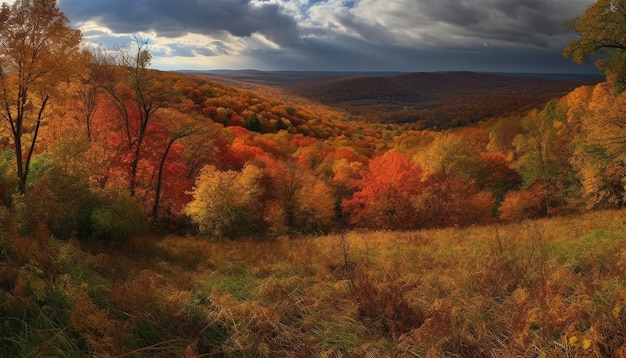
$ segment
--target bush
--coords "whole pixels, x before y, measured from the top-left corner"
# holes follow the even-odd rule
[[[16,221],[22,233],[29,233],[33,228],[42,223],[46,225],[52,234],[57,238],[68,239],[77,232],[80,215],[81,217],[85,204],[92,198],[86,179],[77,175],[72,175],[65,172],[57,166],[51,166],[24,196],[17,197],[14,201],[16,216]]]
[[[149,227],[146,215],[136,199],[122,191],[113,189],[107,192],[102,196],[93,198],[90,202],[85,205],[79,228],[79,237],[83,239],[88,238],[104,241],[122,241],[146,232]]]
[[[404,291],[407,289],[401,283],[395,280],[389,280],[389,282],[378,283],[377,278],[371,271],[360,268],[355,270],[354,275],[351,280],[351,287],[358,305],[358,314],[359,318],[372,322],[390,337],[396,340],[402,335],[409,332],[414,329],[419,327],[424,323],[425,317],[422,312],[413,308],[404,297]]]
[[[532,219],[541,217],[546,215],[546,211],[544,203],[544,197],[539,186],[534,186],[526,190],[512,191],[507,193],[500,207],[500,218],[506,221],[519,221],[525,219]]]
[[[17,177],[14,166],[14,160],[15,160],[13,151],[9,150],[0,151],[0,203],[8,206],[12,206],[12,197],[17,187]]]
[[[113,189],[97,194],[91,191],[85,177],[78,174],[72,174],[54,165],[43,174],[41,178],[26,195],[15,199],[16,221],[20,230],[24,234],[30,233],[32,229],[43,223],[49,229],[51,234],[60,239],[68,239],[75,236],[81,239],[91,238],[106,241],[121,241],[148,231],[148,224],[146,216],[136,199],[129,196],[121,190]]]

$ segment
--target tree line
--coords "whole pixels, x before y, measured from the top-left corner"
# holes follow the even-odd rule
[[[407,126],[341,121],[249,93],[228,88],[202,78],[153,70],[148,40],[137,37],[129,47],[114,51],[83,46],[80,31],[69,28],[67,19],[52,0],[36,0],[3,4],[0,13],[0,113],[4,126],[0,163],[0,199],[13,224],[25,232],[44,222],[55,236],[116,240],[143,233],[150,228],[198,232],[209,236],[256,237],[322,233],[343,228],[404,229],[482,224],[502,220],[519,220],[624,205],[624,102],[619,28],[611,25],[598,33],[597,26],[620,21],[626,12],[619,3],[600,0],[570,25],[582,35],[568,46],[564,53],[578,61],[599,52],[604,55],[598,66],[607,74],[607,83],[579,88],[527,114],[493,118],[469,127],[445,131],[414,130]]]

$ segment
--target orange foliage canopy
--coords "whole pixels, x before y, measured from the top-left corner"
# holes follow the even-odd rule
[[[366,171],[362,172],[362,179],[357,181],[357,186],[361,189],[354,194],[352,198],[344,200],[342,204],[344,210],[349,214],[351,223],[375,229],[410,229],[416,227],[417,221],[415,203],[424,188],[424,184],[421,179],[423,173],[422,169],[418,164],[411,161],[401,153],[394,151],[390,151],[371,160]]]

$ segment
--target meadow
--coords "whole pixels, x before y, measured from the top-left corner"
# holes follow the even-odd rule
[[[280,238],[273,240],[216,240],[200,237],[139,238],[118,245],[53,240],[43,225],[27,238],[10,229],[0,237],[0,356],[204,357],[360,357],[580,357],[623,356],[626,351],[626,249],[624,245],[626,220],[623,211],[596,211],[584,215],[460,229],[451,228],[404,232],[384,231],[354,231],[320,237]]]

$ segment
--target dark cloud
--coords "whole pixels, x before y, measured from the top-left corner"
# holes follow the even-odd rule
[[[409,72],[432,71],[452,71],[463,70],[483,72],[517,72],[540,73],[585,73],[596,72],[592,64],[578,65],[563,57],[558,50],[535,48],[493,48],[487,51],[481,48],[471,50],[465,49],[429,49],[395,46],[382,44],[374,46],[363,40],[356,41],[352,38],[344,37],[333,41],[306,39],[304,44],[287,55],[280,51],[271,52],[255,57],[255,67],[267,70],[300,70],[305,69],[327,71],[331,70],[348,71],[405,71]]]
[[[465,27],[478,24],[485,20],[486,18],[485,14],[487,9],[475,3],[452,0],[438,0],[437,2],[427,3],[420,7],[421,11],[432,21],[440,21],[446,23],[452,24],[459,27]]]
[[[60,0],[59,5],[73,22],[82,22],[92,20],[116,33],[155,32],[157,36],[168,37],[177,37],[188,33],[213,34],[224,31],[239,37],[243,37],[258,33],[281,46],[297,46],[300,41],[297,25],[293,19],[281,13],[279,6],[272,4],[251,5],[250,0],[141,0],[134,1],[122,0]]]
[[[391,29],[378,23],[364,21],[353,16],[344,16],[339,19],[341,25],[354,30],[365,40],[375,43],[388,43],[394,41],[394,36],[390,32]]]
[[[442,22],[451,26],[451,33],[467,38],[472,38],[485,41],[498,41],[502,43],[517,44],[529,44],[541,47],[547,47],[556,42],[555,37],[562,36],[565,32],[564,23],[582,12],[593,1],[549,0],[477,0],[473,1],[445,0],[439,0],[435,3],[427,3],[423,0],[421,8],[424,17],[434,22]]]
[[[582,13],[594,0],[349,0],[67,0],[59,0],[59,6],[75,24],[92,21],[114,33],[92,29],[85,30],[85,38],[100,44],[119,43],[129,34],[144,32],[155,33],[153,56],[161,58],[160,64],[173,57],[191,59],[197,56],[205,56],[205,62],[197,66],[209,66],[206,57],[223,58],[219,65],[225,68],[236,56],[236,66],[272,70],[288,70],[422,71],[461,70],[539,72],[594,72],[593,65],[579,66],[562,57],[561,52],[571,37],[565,33],[564,23]],[[205,39],[178,41],[180,37],[188,34],[204,34]],[[253,34],[259,34],[274,44],[269,44]]]

